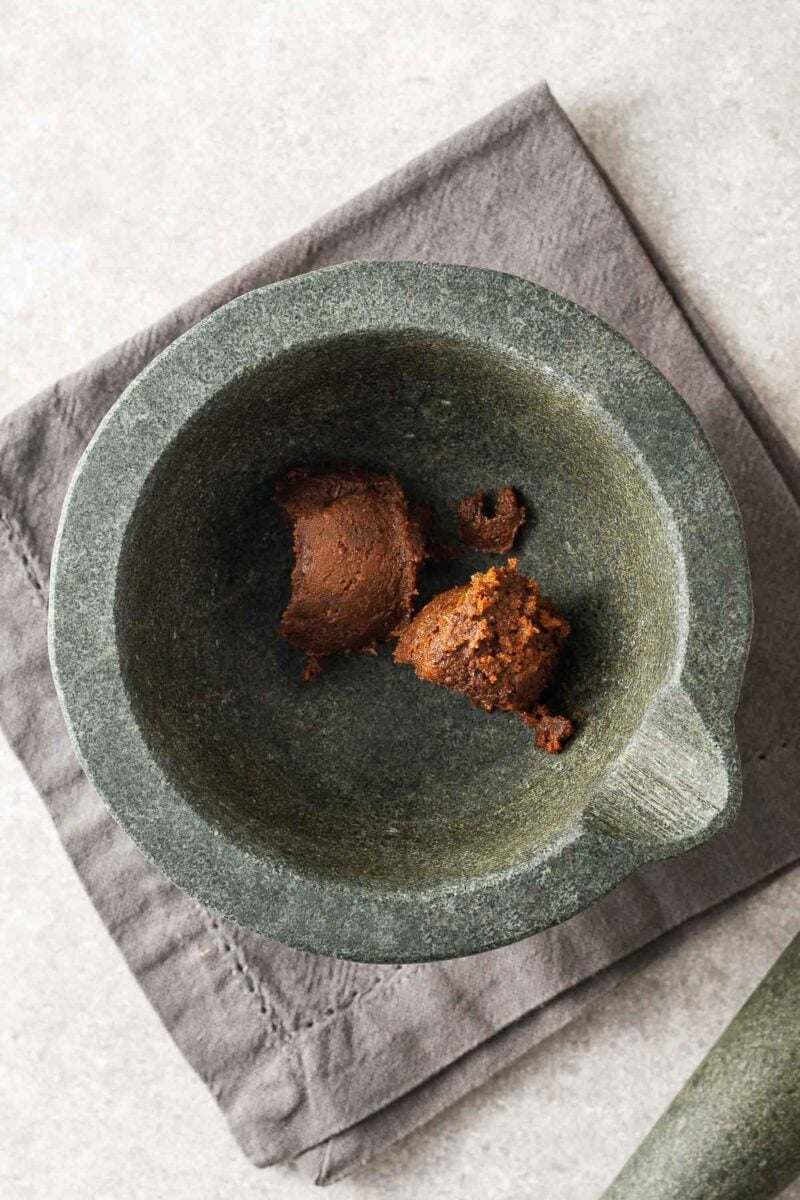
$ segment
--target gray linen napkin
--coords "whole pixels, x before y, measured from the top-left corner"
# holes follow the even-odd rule
[[[318,1183],[338,1179],[572,1018],[633,966],[635,952],[676,926],[800,857],[800,812],[795,797],[800,764],[796,728],[800,702],[800,510],[775,465],[697,339],[569,123],[543,85],[524,94],[79,372],[44,392],[0,425],[0,721],[50,811],[94,905],[174,1040],[212,1091],[242,1148],[259,1166],[294,1157]],[[511,947],[471,958],[427,965],[358,965],[299,953],[225,923],[179,891],[147,864],[92,791],[72,754],[50,677],[45,641],[48,569],[58,515],[70,475],[100,419],[133,376],[176,336],[223,302],[253,287],[337,261],[361,258],[438,258],[515,272],[566,294],[604,317],[652,359],[690,402],[719,453],[742,508],[753,572],[757,626],[738,719],[746,797],[737,824],[706,848],[647,870],[568,923]]]

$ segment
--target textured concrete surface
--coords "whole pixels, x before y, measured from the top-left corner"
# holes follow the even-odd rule
[[[0,341],[3,357],[0,411],[8,411],[28,395],[510,95],[544,75],[670,267],[800,447],[800,337],[795,312],[800,260],[800,75],[800,7],[796,2],[695,3],[665,0],[444,2],[325,0],[189,0],[183,6],[7,0],[3,3],[0,225]],[[312,1189],[288,1167],[258,1173],[239,1156],[206,1089],[192,1076],[128,974],[75,879],[37,797],[6,748],[0,757],[0,1093],[14,1098],[0,1116],[0,1194],[26,1200],[49,1197],[300,1198]],[[597,1196],[798,926],[800,870],[702,923],[600,1008],[334,1193],[346,1198],[513,1196],[584,1200]]]

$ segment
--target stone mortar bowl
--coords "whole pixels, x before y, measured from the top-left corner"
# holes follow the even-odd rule
[[[234,921],[300,948],[359,960],[414,961],[467,954],[511,942],[570,917],[647,862],[679,854],[721,830],[738,807],[740,772],[732,722],[752,623],[749,578],[738,511],[721,469],[689,408],[660,374],[617,333],[576,305],[522,279],[479,269],[428,263],[359,262],[311,273],[237,298],[174,342],[132,383],[103,422],[76,471],[62,515],[52,579],[50,646],[59,694],[80,761],[108,807],[149,859],[196,899]],[[390,471],[448,522],[451,503],[480,486],[516,485],[531,514],[518,549],[521,570],[534,575],[574,626],[554,703],[579,719],[578,734],[560,757],[536,751],[532,734],[511,714],[487,714],[391,662],[391,653],[333,661],[315,684],[301,683],[301,656],[277,635],[292,565],[291,536],[271,495],[275,477],[292,464],[352,462]],[[427,592],[450,585],[490,561],[461,558],[427,576]]]

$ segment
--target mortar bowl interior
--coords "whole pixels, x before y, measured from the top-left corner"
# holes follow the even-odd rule
[[[683,402],[635,351],[589,314],[521,280],[463,268],[361,263],[318,273],[235,300],[165,352],[125,394],[99,431],[77,475],[61,522],[50,638],[57,682],[78,752],[109,806],[154,861],[197,897],[241,923],[306,948],[363,959],[422,959],[471,952],[517,938],[571,914],[640,864],[695,844],[727,821],[736,803],[739,770],[730,726],[749,627],[749,597],[738,516],[716,460]],[[273,496],[274,481],[292,465],[353,463],[394,474],[411,495],[432,507],[439,528],[455,541],[452,504],[478,487],[515,486],[529,514],[514,554],[571,623],[572,631],[550,702],[576,720],[577,735],[559,757],[536,751],[530,730],[511,714],[488,714],[392,662],[390,645],[376,655],[333,658],[313,684],[302,682],[302,656],[278,635],[292,568],[291,534]],[[687,659],[713,645],[716,630],[691,586],[706,563],[735,598],[734,662],[694,695],[686,682]],[[420,602],[500,559],[459,552],[451,561],[423,570]],[[715,557],[702,542],[715,529],[725,534]],[[642,418],[649,403],[656,416],[654,430]]]

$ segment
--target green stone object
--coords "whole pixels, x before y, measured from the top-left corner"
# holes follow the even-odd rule
[[[681,853],[720,831],[736,813],[741,775],[732,723],[752,624],[749,578],[738,509],[717,460],[688,407],[659,373],[616,332],[568,300],[516,277],[473,268],[422,262],[357,262],[304,275],[236,298],[177,340],[131,384],[100,426],[71,483],[58,536],[51,587],[50,647],[57,687],[79,759],[108,807],[149,859],[186,891],[235,922],[304,949],[360,960],[417,961],[468,954],[517,940],[572,916],[644,864]],[[452,530],[451,504],[481,485],[518,487],[530,513],[517,556],[574,626],[553,704],[579,720],[578,734],[560,757],[537,752],[531,732],[512,714],[487,714],[392,663],[390,646],[375,658],[340,658],[313,684],[301,683],[301,658],[277,633],[289,590],[292,540],[271,494],[275,478],[292,464],[349,462],[392,472]],[[460,557],[425,574],[423,599],[489,565],[490,559]]]
[[[798,935],[770,971],[602,1198],[606,1200],[773,1200],[800,1172],[800,939]]]

